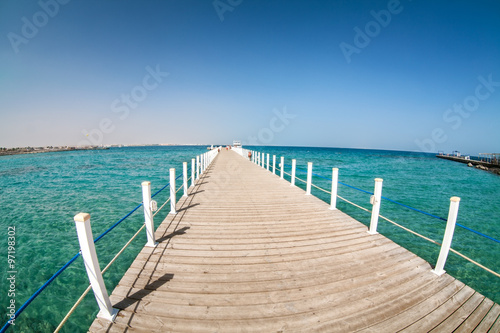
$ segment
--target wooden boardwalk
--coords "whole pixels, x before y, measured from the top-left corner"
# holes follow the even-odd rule
[[[144,247],[111,295],[113,306],[121,309],[114,324],[97,318],[90,328],[91,332],[359,332],[500,332],[500,306],[448,275],[436,276],[427,262],[382,236],[368,234],[366,226],[339,211],[330,211],[327,204],[282,180],[231,151],[222,151],[196,184],[189,190],[189,196],[178,203],[178,214],[168,216],[155,233],[160,245],[154,249]]]

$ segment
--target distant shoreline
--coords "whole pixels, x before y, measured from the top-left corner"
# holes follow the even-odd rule
[[[92,147],[55,147],[49,146],[47,147],[29,147],[7,148],[0,148],[0,156],[18,155],[23,154],[34,154],[38,153],[57,152],[71,151],[88,150],[94,150],[109,149],[105,147],[90,146]]]

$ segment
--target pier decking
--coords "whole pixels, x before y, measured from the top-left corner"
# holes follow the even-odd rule
[[[398,331],[417,332],[472,332],[500,332],[500,306],[447,274],[440,276],[433,274],[427,262],[381,235],[368,235],[367,227],[338,210],[328,210],[329,205],[282,180],[231,151],[222,151],[189,192],[189,196],[178,201],[176,215],[169,215],[155,232],[159,246],[142,250],[111,295],[112,306],[121,309],[114,324],[102,319],[96,319],[90,328],[90,332],[170,332],[394,332]]]

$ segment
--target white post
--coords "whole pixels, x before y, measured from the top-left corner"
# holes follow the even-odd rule
[[[265,153],[262,153],[262,168],[265,168]]]
[[[308,162],[307,175],[306,191],[306,195],[311,195],[311,191],[312,177],[312,162]]]
[[[295,182],[296,166],[296,159],[292,159],[292,163],[291,178],[291,186],[295,186]]]
[[[200,179],[199,178],[200,170],[200,156],[198,156],[200,155],[196,156],[196,180]]]
[[[176,197],[175,172],[175,168],[170,168],[169,172],[170,174],[170,203],[171,207],[169,215],[170,214],[176,214]]]
[[[280,160],[280,178],[283,179],[284,179],[284,157],[282,156]]]
[[[439,255],[435,268],[431,271],[440,276],[445,273],[444,267],[446,262],[447,258],[451,245],[457,219],[460,199],[459,197],[450,197],[450,204],[448,218],[444,236]]]
[[[195,174],[195,160],[194,158],[190,161],[192,162],[191,165],[191,186],[194,186]]]
[[[183,162],[183,196],[186,197],[188,196],[188,181],[187,166],[187,162]]]
[[[269,164],[270,159],[270,155],[271,154],[267,153],[267,168],[268,172],[270,168],[270,162]]]
[[[203,174],[204,170],[204,158],[205,154],[201,154],[200,157],[200,174]]]
[[[143,203],[144,211],[145,223],[147,238],[147,242],[146,247],[156,247],[158,243],[155,242],[154,227],[154,222],[152,213],[151,198],[151,184],[148,180],[141,183],[142,189]]]
[[[90,215],[86,213],[78,213],[74,218],[77,233],[82,256],[89,280],[95,297],[100,309],[97,317],[99,317],[113,322],[118,312],[118,309],[113,308],[110,301],[103,279],[96,253],[90,223]]]
[[[375,181],[374,195],[373,196],[372,195],[370,200],[372,205],[373,205],[372,210],[370,226],[368,233],[373,234],[377,234],[377,228],[378,220],[380,209],[381,199],[382,187],[383,179],[379,178],[376,178]]]
[[[273,162],[272,169],[272,173],[275,174],[276,164],[276,155],[273,155],[273,160],[272,158]]]
[[[338,184],[338,168],[332,168],[332,177],[331,196],[331,205],[329,209],[332,210],[336,210],[336,203]]]

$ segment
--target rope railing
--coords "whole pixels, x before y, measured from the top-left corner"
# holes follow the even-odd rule
[[[60,330],[85,297],[92,288],[90,284],[68,312],[66,315],[54,331],[54,333],[56,333],[60,331]],[[131,243],[145,227],[144,223],[139,229],[131,238],[120,250],[112,259],[101,272],[101,274],[104,274],[108,269],[116,260]]]
[[[77,254],[66,263],[51,277],[26,300],[24,304],[18,309],[14,315],[16,319],[32,302],[37,297],[64,271],[80,256],[83,254],[81,250]],[[92,241],[96,243],[100,240],[140,208],[144,203],[142,202],[107,229]],[[82,294],[63,319],[54,332],[59,332],[60,330],[84,298],[92,288],[90,285]],[[101,272],[101,274],[105,273],[107,270],[116,260],[137,236],[146,226],[144,223],[139,229],[114,257]],[[212,152],[208,152],[201,155],[204,159],[205,167],[208,167],[213,160],[214,154],[208,155]],[[166,188],[169,187],[170,183],[168,183],[150,196],[151,200]],[[4,333],[11,325],[11,321],[9,319],[0,330],[0,333]],[[171,199],[170,196],[163,205],[151,216],[155,216]],[[202,165],[197,165],[197,167],[202,173],[204,169]],[[184,184],[183,183],[175,193],[182,189]],[[176,180],[183,176],[183,173],[174,179]],[[188,177],[187,181],[191,180],[193,177]],[[191,166],[186,170],[191,171]]]
[[[337,196],[338,198],[356,207],[369,213],[370,213],[372,212],[368,209],[354,203],[338,195]]]
[[[291,181],[293,184],[295,179],[298,180],[323,192],[331,195],[332,192],[322,188],[313,183],[310,176],[308,176],[309,183],[298,177],[292,175],[297,171],[305,173],[309,173],[309,171],[301,168],[297,168],[295,164],[295,160],[293,160],[293,165],[291,166],[283,163],[282,168],[287,166],[292,168],[292,174],[288,173],[283,170],[283,174],[285,174],[291,177]],[[443,244],[399,224],[392,220],[379,214],[375,215],[406,231],[414,235],[439,246],[442,246]],[[448,220],[438,216],[396,201],[380,195],[379,192],[379,198],[420,213],[444,221],[448,221]],[[449,250],[479,267],[500,278],[500,274],[492,270],[457,251],[449,247]],[[498,243],[500,243],[500,241],[492,237],[455,222],[455,225]],[[368,213],[373,213],[370,210],[354,203],[336,194],[336,197]],[[338,183],[342,185],[370,195],[375,196],[374,192],[367,191],[344,183],[337,180]],[[311,167],[311,175],[333,182],[333,180],[313,172]],[[282,172],[281,168],[277,168],[278,171]],[[436,274],[440,274],[437,271]]]
[[[18,318],[19,316],[34,299],[54,281],[60,274],[80,256],[80,253],[78,253],[65,264],[50,278],[34,293],[30,296],[26,302],[17,310],[15,314],[15,318]],[[10,321],[7,321],[0,331],[1,333],[5,332],[10,325]]]
[[[438,219],[442,221],[448,221],[444,218],[431,213],[426,212],[424,211],[410,206],[396,201],[386,197],[381,196],[382,199],[406,208],[434,218]],[[458,223],[455,224],[462,228],[495,242],[500,243],[500,240],[494,238],[485,234],[468,227]],[[373,192],[371,192],[343,183],[339,181],[338,183],[345,186],[368,194],[373,195]],[[318,177],[322,178],[331,182],[332,181],[330,178],[317,174],[313,172],[312,174]],[[308,171],[306,170],[300,169],[296,169],[302,171]]]
[[[295,177],[295,179],[307,184],[307,181],[302,179],[298,177]]]
[[[154,217],[156,215],[161,211],[168,202],[170,202],[170,197],[169,197],[160,208],[155,211],[152,216]]]
[[[19,316],[34,299],[44,290],[65,270],[82,254],[78,253],[65,264],[50,278],[34,293],[28,299],[15,313],[15,318],[18,318]],[[98,242],[101,239],[112,230],[122,222],[130,216],[142,206],[142,203],[141,203],[120,219],[109,228],[102,233],[95,239],[94,238],[94,243]],[[5,332],[10,325],[9,321],[0,329],[0,333]]]

